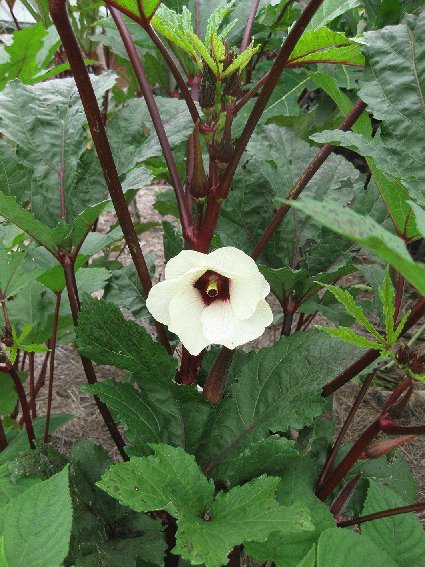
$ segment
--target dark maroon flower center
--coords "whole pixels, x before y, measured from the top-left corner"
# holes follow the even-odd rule
[[[192,285],[199,291],[205,305],[209,305],[216,300],[220,300],[224,301],[230,299],[229,290],[229,279],[214,271],[208,270]]]

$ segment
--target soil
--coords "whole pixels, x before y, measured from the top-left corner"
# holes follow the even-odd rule
[[[119,458],[118,453],[113,444],[98,412],[92,397],[80,390],[80,386],[86,383],[80,360],[73,346],[58,346],[55,368],[55,383],[53,399],[53,413],[65,412],[74,415],[73,420],[52,435],[53,444],[62,451],[67,452],[75,441],[89,433],[92,439],[106,448],[114,460]],[[388,392],[381,388],[370,391],[362,405],[347,435],[347,440],[354,439],[360,430],[364,429],[365,425],[373,421],[382,407]],[[418,501],[425,501],[425,442],[420,437],[400,448],[409,464],[418,484]],[[163,220],[153,207],[155,192],[163,190],[163,185],[140,190],[132,207],[133,216],[142,222]],[[154,282],[163,277],[164,261],[162,242],[162,227],[156,227],[141,235],[142,250],[146,253],[155,252],[157,269]],[[347,384],[334,395],[334,412],[337,422],[337,426],[342,424],[351,407],[360,387],[355,384]],[[408,420],[416,424],[425,423],[425,392],[419,383],[406,411]],[[280,335],[280,324],[270,327],[261,338],[248,345],[247,349],[256,348],[274,343]],[[99,380],[110,378],[117,379],[122,375],[116,368],[103,366],[96,369]],[[37,401],[37,415],[45,415],[47,403],[47,387],[40,391]],[[112,212],[101,217],[98,227],[99,231],[105,231],[117,220]],[[131,259],[126,249],[119,259],[127,265]],[[272,309],[277,316],[280,312],[279,304],[271,298]],[[326,320],[318,317],[316,323],[322,323]],[[388,377],[395,378],[392,369]],[[170,216],[169,221],[175,223],[175,219]]]

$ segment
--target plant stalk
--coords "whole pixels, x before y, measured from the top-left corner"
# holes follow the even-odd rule
[[[0,416],[0,452],[4,450],[8,445],[7,438],[4,429],[3,425],[3,421]]]
[[[110,11],[121,37],[144,96],[146,104],[159,140],[175,191],[178,204],[183,235],[186,240],[190,240],[192,234],[191,225],[191,217],[181,182],[178,173],[177,168],[163,123],[154,97],[145,73],[143,66],[129,32],[127,27],[124,22],[120,11],[111,6]]]
[[[127,205],[104,126],[102,117],[85,64],[74,33],[68,17],[65,0],[49,0],[49,10],[53,21],[56,27],[67,55],[82,102],[98,157],[113,204],[137,272],[143,287],[146,297],[152,286],[147,266],[140,245]],[[170,346],[165,330],[162,325],[156,322],[156,328],[160,342],[171,352]]]
[[[36,419],[36,414],[35,391],[35,356],[33,352],[28,352],[29,368],[29,378],[30,400],[29,405],[31,412],[32,419]]]
[[[56,294],[55,308],[53,320],[51,340],[49,341],[51,350],[49,370],[48,396],[46,418],[44,438],[44,443],[48,443],[49,437],[49,430],[51,414],[53,390],[54,374],[55,359],[59,314],[61,302],[61,291]]]
[[[425,510],[425,503],[417,503],[410,505],[404,506],[377,512],[363,516],[358,517],[353,519],[341,521],[337,523],[337,526],[342,528],[378,519],[392,516],[405,513],[414,512],[420,512]]]
[[[15,389],[17,393],[21,406],[23,416],[28,439],[29,443],[31,449],[35,449],[35,436],[31,416],[30,409],[23,386],[17,371],[11,364],[7,371],[11,377],[14,383]]]
[[[249,12],[247,21],[242,40],[240,47],[240,52],[245,51],[249,44],[251,39],[251,35],[252,31],[260,0],[252,0],[251,7]]]

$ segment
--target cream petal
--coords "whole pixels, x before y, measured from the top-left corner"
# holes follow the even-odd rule
[[[256,310],[252,317],[246,320],[240,321],[237,329],[233,336],[228,338],[223,344],[225,347],[232,349],[251,341],[261,336],[264,332],[266,327],[267,327],[273,322],[273,314],[271,308],[265,300],[260,300]]]
[[[195,270],[200,270],[207,271],[208,255],[191,250],[183,250],[176,256],[170,259],[166,265],[165,270],[165,279],[176,278],[180,277],[190,271]]]
[[[204,337],[201,320],[201,316],[205,306],[198,291],[186,281],[184,287],[180,288],[180,292],[172,298],[169,309],[170,317],[169,329],[177,335],[190,354],[197,356],[206,346],[212,343]]]
[[[273,315],[270,307],[265,300],[260,300],[258,304],[255,312],[249,319],[241,320],[236,319],[231,307],[230,302],[215,302],[203,311],[202,316],[204,335],[213,343],[222,344],[228,348],[233,349],[239,346],[255,339],[262,335],[266,327],[272,323],[273,319]]]
[[[201,318],[203,330],[203,334],[211,343],[222,344],[224,339],[229,336],[233,336],[236,330],[238,323],[238,321],[234,315],[230,301],[225,301],[217,300],[212,303],[202,311]]]
[[[179,293],[181,289],[186,285],[183,279],[172,279],[174,280],[163,281],[156,284],[151,289],[146,300],[146,307],[154,318],[161,323],[169,326],[170,320],[170,314],[169,309],[172,298]]]
[[[257,274],[250,273],[240,276],[234,276],[230,281],[230,300],[234,314],[238,319],[243,320],[249,319],[254,313],[257,307],[259,301],[264,299],[270,290],[269,286],[261,274],[257,270]],[[259,279],[258,275],[262,276]]]
[[[262,277],[254,260],[244,252],[234,247],[222,247],[208,254],[208,268],[222,274],[222,270],[230,274],[249,275],[253,276],[255,274],[258,278],[259,274]],[[227,275],[224,272],[223,275]]]

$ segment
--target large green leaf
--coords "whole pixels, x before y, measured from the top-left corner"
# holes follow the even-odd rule
[[[317,567],[346,567],[348,557],[350,567],[363,567],[366,565],[371,565],[371,559],[373,559],[373,567],[397,567],[397,563],[392,560],[383,550],[378,547],[366,536],[361,536],[350,530],[344,530],[337,528],[332,528],[323,532],[319,539],[317,551]]]
[[[35,86],[27,86],[17,81],[11,81],[0,95],[0,132],[17,145],[17,157],[31,173],[31,184],[26,190],[26,196],[31,200],[31,208],[37,219],[52,227],[56,226],[59,220],[63,219],[71,223],[77,215],[90,206],[96,204],[108,195],[103,182],[92,187],[90,192],[83,192],[76,184],[81,157],[89,140],[83,127],[86,121],[80,98],[73,78],[49,81]],[[97,77],[92,77],[92,83],[97,96],[101,97],[106,90],[112,87],[115,81],[114,75],[108,73]]]
[[[161,375],[152,375],[139,381],[137,390],[132,384],[111,381],[107,381],[97,384],[83,387],[84,390],[97,396],[109,406],[116,419],[127,426],[126,437],[131,443],[131,455],[145,455],[151,453],[150,444],[163,442],[174,446],[181,446],[188,452],[192,453],[197,445],[210,410],[210,406],[195,388],[179,385],[169,379],[163,379]]]
[[[315,14],[310,22],[308,27],[312,29],[317,29],[327,24],[346,12],[355,8],[362,3],[358,0],[345,0],[342,2],[338,0],[324,0],[324,1]]]
[[[100,364],[108,364],[133,372],[143,380],[144,375],[148,377],[157,376],[165,380],[174,376],[177,365],[177,360],[168,354],[163,346],[153,340],[144,328],[133,321],[125,319],[118,307],[103,300],[87,299],[83,304],[79,317],[77,333],[78,340],[77,342],[80,353]]]
[[[141,18],[146,20],[150,20],[161,3],[161,0],[115,0],[111,3],[115,6],[120,10],[129,15],[133,15],[137,18]]]
[[[366,536],[389,555],[399,567],[422,567],[425,550],[425,536],[422,525],[416,515],[412,514],[402,514],[367,522],[362,527],[362,535]],[[391,489],[374,481],[370,481],[370,485],[363,510],[363,515],[371,514],[383,510],[404,506],[408,503]]]
[[[262,541],[273,531],[291,531],[296,532],[311,528],[306,512],[298,507],[281,507],[273,498],[279,478],[263,476],[240,487],[236,487],[227,493],[220,493],[214,497],[214,484],[203,475],[196,463],[194,458],[179,448],[172,448],[165,445],[154,445],[155,455],[144,458],[136,458],[127,463],[114,464],[98,485],[123,503],[138,511],[166,510],[178,519],[175,553],[195,564],[203,563],[208,567],[219,567],[227,562],[227,554],[235,545],[252,540]]]
[[[425,75],[425,47],[422,39],[425,33],[425,11],[418,15],[406,18],[402,23],[396,26],[388,26],[380,30],[366,33],[364,37],[365,44],[364,51],[367,61],[363,84],[359,94],[376,118],[383,121],[383,134],[382,139],[388,149],[389,157],[400,170],[401,174],[411,178],[411,184],[417,193],[423,197],[425,162],[422,148],[425,143],[425,110],[424,103]]]
[[[336,203],[327,201],[321,202],[304,198],[300,200],[289,202],[292,206],[310,215],[335,232],[362,244],[380,256],[397,270],[416,288],[425,296],[425,267],[412,259],[402,239],[389,232],[379,225],[371,218],[363,216],[348,208],[342,207]]]
[[[229,195],[223,204],[218,230],[223,245],[233,245],[249,253],[252,249],[270,220],[272,211],[280,205],[280,199],[290,191],[310,159],[315,155],[316,150],[300,139],[290,129],[271,125],[259,129],[252,139],[248,147],[249,160],[238,169]],[[347,204],[360,189],[359,172],[346,160],[340,156],[332,155],[305,188],[304,193],[319,199],[329,197],[342,204]],[[309,240],[317,238],[321,230],[319,223],[311,222],[307,217],[290,213],[265,249],[264,256],[270,266],[276,268],[293,264],[294,254],[298,254],[298,246],[302,246]]]
[[[61,564],[68,552],[72,521],[72,510],[68,476],[68,466],[46,481],[37,484],[11,501],[2,512],[1,532],[4,542],[4,553],[10,567],[53,567]]]
[[[258,561],[272,561],[280,567],[294,567],[299,563],[317,541],[321,533],[325,530],[335,526],[335,521],[326,504],[319,500],[314,494],[317,475],[313,458],[306,457],[287,462],[280,475],[282,479],[277,490],[277,501],[286,506],[292,506],[296,504],[303,505],[309,510],[315,530],[295,533],[297,534],[273,532],[264,543],[249,542],[246,547],[246,552]]]
[[[221,479],[225,466],[229,466],[249,444],[267,436],[269,431],[285,431],[291,427],[300,428],[312,423],[313,419],[322,411],[324,401],[321,395],[321,387],[351,362],[362,350],[346,345],[342,345],[326,335],[315,331],[308,331],[284,337],[272,347],[262,349],[258,352],[251,352],[237,367],[232,369],[231,395],[218,404],[207,423],[198,453],[198,460]],[[330,354],[338,348],[338,359]],[[216,474],[213,466],[221,464]]]
[[[335,32],[324,27],[308,30],[303,34],[292,52],[288,61],[287,66],[319,62],[321,61],[328,62],[338,62],[342,64],[361,65],[364,63],[364,58],[361,52],[359,44],[352,40],[346,37],[343,33]]]
[[[141,559],[155,565],[162,566],[166,544],[163,537],[161,524],[145,515],[136,513],[120,505],[95,485],[111,464],[106,451],[88,439],[83,439],[73,446],[70,456],[70,484],[74,510],[71,543],[67,563],[83,567],[90,567],[104,564],[110,567],[120,567],[124,556],[126,567],[136,567]],[[111,530],[111,525],[119,526],[118,530]],[[122,538],[123,533],[132,536]]]

